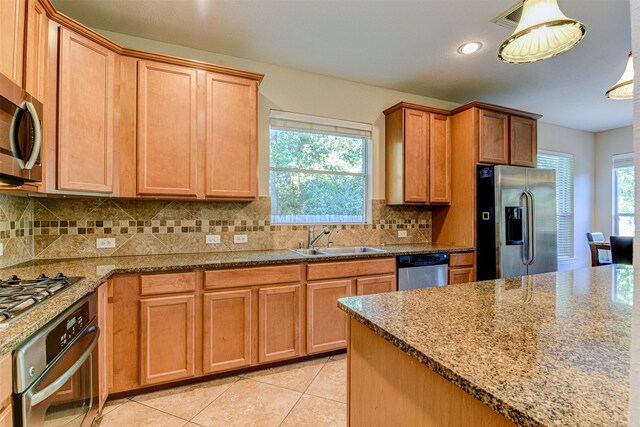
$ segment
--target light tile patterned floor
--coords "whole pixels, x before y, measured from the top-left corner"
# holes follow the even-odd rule
[[[288,427],[323,426],[346,426],[346,354],[306,361],[249,373],[135,396],[108,402],[102,417],[96,424],[101,427],[145,427],[252,426],[284,426]]]

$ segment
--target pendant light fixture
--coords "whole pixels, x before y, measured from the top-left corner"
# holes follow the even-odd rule
[[[634,71],[632,54],[630,51],[628,58],[627,64],[622,76],[612,87],[607,90],[605,94],[608,98],[616,100],[626,100],[633,99],[633,85]]]
[[[523,8],[520,21],[515,31],[500,47],[498,53],[500,60],[511,63],[527,63],[546,59],[571,49],[585,36],[586,28],[582,23],[565,16],[560,9],[556,0],[524,0]]]

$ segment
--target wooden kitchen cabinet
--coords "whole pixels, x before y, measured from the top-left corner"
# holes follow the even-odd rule
[[[13,382],[12,378],[13,366],[13,361],[11,353],[8,353],[1,357],[0,358],[0,427],[13,427],[13,413],[12,400]]]
[[[252,324],[252,289],[240,289],[227,291],[209,292],[204,294],[203,340],[203,370],[204,374],[249,366],[251,362]]]
[[[488,110],[480,109],[478,114],[479,130],[478,153],[478,161],[482,163],[501,164],[508,164],[509,136],[509,118],[508,114]]]
[[[356,280],[356,295],[360,296],[381,293],[396,291],[396,278],[395,273],[391,275],[387,275],[364,278],[360,278]]]
[[[338,280],[323,282],[313,282],[307,284],[307,353],[311,354],[345,348],[347,344],[347,337],[348,319],[345,313],[337,307],[337,299],[352,296],[352,280]]]
[[[449,265],[449,276],[448,280],[449,284],[453,284],[466,283],[475,281],[474,254],[473,252],[469,252],[465,253],[454,253],[450,254]]]
[[[206,198],[227,199],[255,199],[257,195],[257,154],[258,148],[257,125],[258,83],[254,80],[215,73],[206,73],[206,104],[205,115],[206,139],[205,194]]]
[[[101,413],[108,396],[112,368],[110,364],[113,358],[109,353],[112,349],[113,343],[110,338],[112,337],[110,322],[113,317],[112,308],[112,304],[108,299],[114,295],[109,293],[111,288],[110,281],[101,285],[97,290],[97,312],[98,326],[100,333],[98,343],[98,363],[99,369],[98,382],[99,386],[98,401],[98,408]]]
[[[23,65],[26,6],[26,0],[2,0],[0,3],[0,72],[16,83],[21,86],[23,82]]]
[[[48,43],[49,21],[44,8],[38,0],[27,0],[27,25],[25,49],[25,56],[24,87],[27,92],[42,102],[45,102],[45,86],[47,70],[47,59]]]
[[[197,70],[185,67],[157,62],[140,60],[138,64],[137,154],[137,163],[138,195],[154,195],[197,196],[198,162],[198,141]]]
[[[402,102],[384,111],[386,118],[385,138],[386,148],[385,175],[386,203],[390,205],[410,204],[427,205],[449,204],[450,200],[451,160],[449,112],[444,110]]]
[[[510,153],[509,164],[519,166],[532,167],[536,167],[537,163],[537,120],[513,115],[509,117],[510,123]]]
[[[271,362],[301,356],[301,328],[302,320],[301,311],[302,307],[301,284],[293,284],[284,286],[264,287],[259,289],[259,330],[258,359],[259,363]]]
[[[140,299],[140,384],[144,386],[192,377],[195,372],[195,295],[174,295]]]
[[[115,73],[117,55],[112,51],[88,39],[61,26],[60,33],[59,80],[58,99],[57,186],[59,190],[102,193],[111,193],[113,189],[113,168],[115,127],[114,122]]]

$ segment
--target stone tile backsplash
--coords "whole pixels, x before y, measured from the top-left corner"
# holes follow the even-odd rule
[[[33,219],[33,200],[23,197],[0,194],[0,243],[2,244],[3,254],[0,258],[0,268],[20,263],[32,259],[34,255],[33,250],[34,246],[33,231],[32,227]]]
[[[261,197],[254,202],[216,202],[143,200],[44,198],[33,199],[33,251],[35,258],[58,258],[202,252],[209,252],[296,248],[299,241],[307,242],[308,225],[274,225],[270,223],[270,197]],[[374,200],[372,204],[372,222],[368,224],[338,226],[339,232],[332,237],[335,245],[378,245],[382,244],[431,242],[431,212],[428,208],[386,206],[383,200]],[[96,238],[115,237],[116,247],[108,249],[96,249]],[[206,234],[220,234],[221,244],[205,244]],[[234,234],[248,234],[248,244],[233,244]],[[401,229],[407,231],[407,238],[398,238],[396,232]],[[326,238],[322,238],[318,246],[326,246]],[[321,226],[316,225],[317,232]]]

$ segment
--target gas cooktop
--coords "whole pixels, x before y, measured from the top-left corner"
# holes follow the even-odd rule
[[[26,314],[38,304],[44,301],[67,288],[83,278],[75,277],[69,278],[59,272],[55,277],[51,277],[41,274],[38,278],[30,280],[23,280],[14,275],[6,280],[0,280],[0,329],[5,328],[18,319]]]

